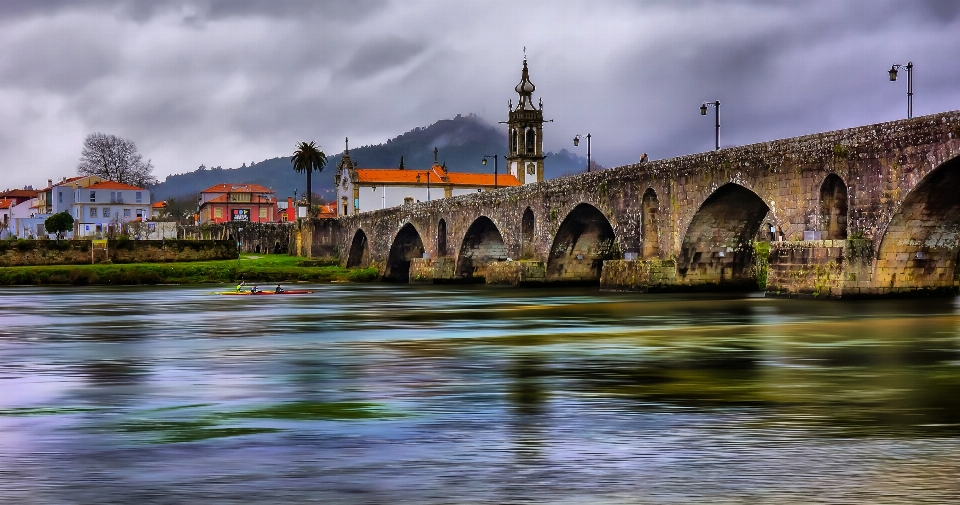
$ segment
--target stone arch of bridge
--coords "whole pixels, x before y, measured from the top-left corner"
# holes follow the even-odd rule
[[[848,207],[848,197],[847,186],[841,177],[835,173],[829,173],[820,185],[819,202],[820,228],[823,234],[822,238],[826,240],[843,240],[847,238]]]
[[[659,201],[656,191],[652,188],[647,188],[644,192],[641,201],[642,208],[641,217],[642,259],[654,259],[659,257],[660,245],[659,234],[659,222],[658,218],[659,210]]]
[[[683,237],[677,268],[678,273],[688,284],[741,284],[745,287],[756,287],[756,277],[753,265],[754,252],[753,241],[764,218],[770,209],[759,195],[743,186],[731,182],[718,187],[700,206],[691,220]]]
[[[474,220],[464,235],[459,252],[455,274],[458,278],[470,282],[482,282],[485,278],[485,272],[488,265],[493,262],[505,260],[508,256],[503,237],[499,229],[489,217],[481,216]]]
[[[411,260],[422,257],[425,250],[420,233],[412,223],[406,223],[398,232],[391,245],[383,276],[384,280],[396,282],[408,282]]]
[[[437,257],[443,257],[447,255],[447,227],[445,218],[441,218],[438,222],[437,229],[437,243],[436,241],[437,249]]]
[[[369,242],[366,233],[361,229],[357,229],[352,240],[348,256],[346,268],[356,268],[358,267],[365,268],[370,264],[370,251]]]
[[[613,258],[617,251],[616,237],[612,225],[605,215],[596,207],[588,203],[578,203],[565,217],[561,223],[555,236],[549,253],[546,270],[547,280],[574,282],[599,282],[603,261]]]
[[[874,270],[874,286],[891,292],[924,290],[948,292],[954,292],[958,257],[960,253],[960,162],[959,155],[940,165],[924,176],[906,196],[887,226],[877,248]]]
[[[521,250],[520,257],[525,259],[534,257],[535,253],[535,216],[531,207],[527,206],[524,211],[521,218]]]

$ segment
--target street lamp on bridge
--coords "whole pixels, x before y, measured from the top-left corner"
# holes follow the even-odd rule
[[[907,94],[908,98],[908,118],[912,118],[912,99],[913,95],[912,78],[913,63],[909,61],[907,65],[894,64],[888,72],[890,81],[896,81],[899,68],[906,68],[908,75],[908,90]]]
[[[495,162],[494,185],[494,189],[498,189],[497,177],[498,179],[498,155],[484,155],[482,160],[482,164],[486,166],[488,158],[493,158]]]
[[[587,140],[587,158],[588,156],[587,172],[591,172],[591,135],[589,132],[585,137]],[[579,145],[579,141],[584,137],[578,134],[573,138],[573,143],[575,147]]]
[[[720,149],[719,139],[720,127],[720,118],[719,120],[720,112],[720,101],[715,101],[711,103],[709,102],[703,102],[700,108],[700,112],[703,117],[707,114],[707,110],[709,106],[714,106],[716,114],[715,115],[715,151]]]

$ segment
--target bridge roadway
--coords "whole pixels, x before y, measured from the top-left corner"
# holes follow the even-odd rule
[[[338,256],[343,266],[375,266],[385,279],[402,282],[591,283],[618,290],[755,289],[765,270],[768,295],[845,297],[895,294],[956,293],[960,225],[960,110],[922,117],[779,140],[627,166],[477,194],[418,203],[331,220],[301,221],[292,245],[302,256]]]

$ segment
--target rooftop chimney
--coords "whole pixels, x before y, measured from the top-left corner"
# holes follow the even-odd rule
[[[48,179],[48,187],[52,187],[52,179]]]

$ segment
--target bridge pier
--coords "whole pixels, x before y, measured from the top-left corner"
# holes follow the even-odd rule
[[[415,258],[410,261],[409,283],[414,284],[432,284],[453,283],[457,281],[455,274],[456,262],[454,258],[450,257],[442,257],[438,258]]]
[[[527,286],[544,284],[546,281],[546,266],[544,262],[531,260],[521,260],[517,261],[506,261],[489,263],[486,270],[485,280],[487,284],[496,285]]]
[[[677,286],[677,266],[674,260],[608,260],[604,261],[600,281],[600,290],[643,292],[654,290],[668,290]]]

